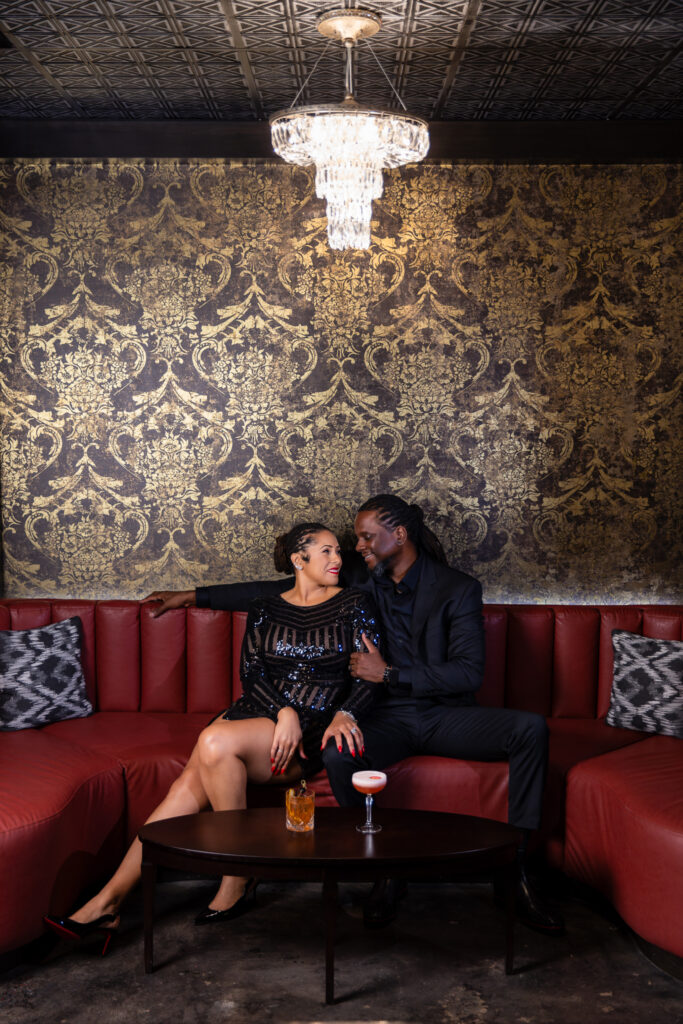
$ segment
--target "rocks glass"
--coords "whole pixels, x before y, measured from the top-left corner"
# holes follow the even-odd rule
[[[307,789],[303,779],[300,786],[286,789],[286,827],[290,830],[298,832],[305,832],[313,830],[314,826],[315,793]]]

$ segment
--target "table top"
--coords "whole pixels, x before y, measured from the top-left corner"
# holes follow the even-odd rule
[[[173,851],[197,862],[240,863],[242,867],[292,866],[325,868],[347,866],[397,869],[441,862],[452,867],[454,860],[464,867],[486,864],[501,865],[512,862],[521,833],[510,825],[487,819],[441,812],[375,808],[374,817],[383,830],[373,835],[360,834],[355,827],[364,821],[364,810],[359,808],[316,808],[315,829],[306,833],[292,832],[285,827],[285,811],[283,807],[200,813],[152,822],[142,827],[139,836],[148,851]]]

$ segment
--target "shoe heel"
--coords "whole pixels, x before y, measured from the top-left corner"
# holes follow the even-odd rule
[[[101,955],[105,956],[112,938],[118,926],[118,916],[111,914],[106,914],[92,922],[84,924],[69,918],[60,918],[47,915],[42,918],[50,930],[55,933],[61,938],[79,944],[93,935],[97,935],[101,938],[104,937]],[[113,927],[107,927],[111,923]]]
[[[249,877],[246,883],[243,893],[231,907],[223,911],[207,908],[195,917],[195,925],[203,925],[231,920],[240,916],[255,905],[255,891],[259,881]]]

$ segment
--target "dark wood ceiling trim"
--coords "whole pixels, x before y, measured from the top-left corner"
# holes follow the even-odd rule
[[[533,163],[555,162],[564,163],[633,163],[667,161],[679,162],[683,157],[683,123],[679,121],[505,121],[439,122],[430,124],[430,160],[479,161]]]
[[[224,17],[245,81],[254,110],[255,115],[261,120],[265,117],[261,95],[249,60],[248,53],[233,4],[230,0],[218,0],[218,5]]]
[[[683,122],[667,121],[565,121],[557,122],[523,121],[434,122],[430,124],[431,143],[428,161],[489,162],[633,163],[660,161],[680,161],[683,157]],[[152,122],[0,120],[0,152],[11,157],[134,158],[219,158],[277,160],[271,147],[269,126],[262,122],[156,121]]]

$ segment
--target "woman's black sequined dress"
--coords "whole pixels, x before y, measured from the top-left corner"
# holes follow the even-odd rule
[[[379,643],[377,616],[371,597],[358,590],[349,587],[321,604],[305,607],[291,604],[279,596],[261,598],[251,603],[241,653],[240,674],[244,693],[221,717],[228,719],[267,717],[274,721],[282,707],[291,706],[298,712],[307,760],[303,765],[305,774],[312,774],[321,767],[320,746],[323,733],[336,711],[343,707],[359,719],[375,700],[376,684],[350,678],[348,666],[351,651],[363,649],[361,633],[365,633],[372,642]]]

